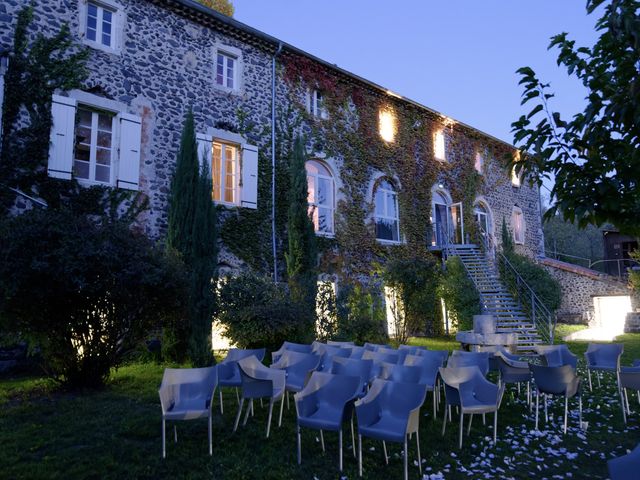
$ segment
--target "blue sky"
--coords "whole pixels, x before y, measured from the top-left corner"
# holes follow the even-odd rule
[[[394,2],[374,0],[233,0],[236,19],[372,81],[508,142],[513,142],[509,124],[527,110],[520,105],[521,88],[514,70],[525,65],[533,67],[544,81],[550,81],[557,94],[553,107],[568,116],[583,108],[585,92],[579,82],[570,78],[555,63],[555,52],[546,51],[551,35],[565,31],[580,45],[592,45],[597,38],[594,28],[598,15],[586,16],[585,0],[399,0]]]

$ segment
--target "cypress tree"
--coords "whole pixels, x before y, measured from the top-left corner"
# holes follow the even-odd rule
[[[194,366],[205,366],[212,363],[213,357],[211,352],[210,337],[215,293],[213,288],[217,261],[216,228],[216,213],[211,196],[212,188],[211,178],[207,168],[208,164],[205,158],[200,172],[193,115],[190,109],[185,118],[175,173],[172,181],[168,223],[167,247],[178,251],[189,268],[191,279],[191,289],[189,299],[189,319],[186,329],[177,327],[170,333],[170,341],[175,342],[174,357],[181,359],[186,351]]]
[[[317,253],[316,238],[313,225],[308,213],[308,190],[305,166],[306,157],[303,142],[300,138],[296,138],[289,167],[290,181],[288,217],[287,227],[288,237],[288,251],[285,255],[290,290],[292,300],[301,305],[305,312],[309,312],[310,323],[315,316],[315,300],[317,288]]]

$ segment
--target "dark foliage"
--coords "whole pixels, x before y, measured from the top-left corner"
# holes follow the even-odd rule
[[[453,327],[459,330],[469,330],[473,329],[473,316],[481,313],[480,298],[479,293],[473,282],[469,277],[462,262],[459,257],[450,257],[446,262],[446,270],[442,276],[438,291],[439,296],[444,299],[451,323]]]

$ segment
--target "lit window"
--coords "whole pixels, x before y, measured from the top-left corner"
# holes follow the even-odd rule
[[[320,91],[316,90],[308,91],[308,110],[311,115],[317,118],[326,119],[328,118],[328,114],[325,106],[324,97],[324,93]]]
[[[328,169],[320,163],[312,160],[306,163],[308,190],[308,195],[309,215],[313,223],[316,233],[323,235],[334,235],[334,181],[332,176]]]
[[[105,113],[90,110],[84,107],[78,107],[76,115],[73,173],[76,179],[108,184],[112,183],[112,170],[114,117]]]
[[[382,139],[387,142],[393,142],[395,135],[395,119],[394,115],[391,111],[387,110],[381,110],[379,113],[379,133]]]
[[[434,153],[436,159],[442,161],[446,161],[445,138],[443,131],[439,131],[435,133],[434,140]]]
[[[216,84],[231,89],[236,89],[237,87],[236,75],[237,67],[237,57],[221,52],[217,52],[216,69],[216,75],[215,80]]]
[[[239,199],[238,190],[239,181],[238,174],[238,148],[233,145],[213,141],[213,148],[212,176],[213,190],[213,198],[215,202],[230,204],[237,204]]]
[[[89,2],[87,8],[85,36],[87,40],[109,48],[114,48],[114,40],[113,36],[114,32],[115,14],[115,10],[107,8],[100,4]]]
[[[379,240],[394,242],[400,242],[399,227],[399,217],[397,199],[397,195],[392,185],[386,181],[382,181],[376,188],[374,199],[375,205],[375,218],[376,238]]]
[[[525,236],[525,229],[524,218],[522,210],[516,207],[513,211],[513,236],[515,244],[524,244]]]
[[[517,174],[515,166],[513,166],[511,172],[511,181],[513,186],[516,187],[520,187],[521,185],[521,176]]]
[[[474,166],[476,171],[480,174],[484,173],[483,172],[484,166],[484,157],[482,153],[478,152],[476,152],[475,162]]]

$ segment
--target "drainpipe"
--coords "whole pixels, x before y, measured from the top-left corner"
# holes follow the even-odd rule
[[[271,217],[272,229],[272,244],[273,266],[273,276],[274,282],[278,283],[277,257],[276,234],[276,222],[275,224],[276,207],[275,203],[276,199],[276,154],[275,150],[276,142],[276,122],[275,118],[276,86],[276,57],[282,52],[282,42],[279,42],[278,47],[272,58],[272,116],[271,121],[272,125],[271,138],[272,164],[272,183],[271,187],[272,207]]]

